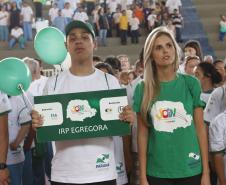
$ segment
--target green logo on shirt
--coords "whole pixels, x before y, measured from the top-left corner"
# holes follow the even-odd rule
[[[101,155],[97,157],[96,164],[96,168],[102,168],[109,167],[109,165],[110,155],[108,154],[101,154]]]

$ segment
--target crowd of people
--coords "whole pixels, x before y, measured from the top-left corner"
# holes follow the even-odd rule
[[[94,185],[192,185],[226,185],[225,157],[226,139],[226,60],[215,59],[211,56],[203,56],[202,49],[198,41],[194,40],[187,41],[181,49],[178,44],[182,39],[174,33],[168,24],[149,28],[150,32],[136,62],[133,66],[128,55],[111,56],[104,58],[92,55],[98,43],[106,44],[105,39],[96,41],[96,33],[106,35],[106,31],[95,32],[95,28],[100,29],[104,21],[104,7],[96,10],[99,14],[100,24],[94,27],[85,20],[69,20],[65,25],[64,32],[66,36],[66,46],[71,58],[71,66],[57,75],[48,78],[42,75],[41,61],[28,57],[23,59],[25,64],[29,67],[32,77],[32,82],[27,92],[19,96],[8,96],[1,92],[0,101],[0,185],[44,185],[50,182],[53,185],[77,185],[81,184]],[[44,118],[30,106],[29,102],[33,103],[33,96],[71,93],[114,89],[126,88],[129,105],[125,107],[119,117],[126,124],[131,123],[131,135],[123,136],[105,137],[43,143],[36,143],[36,129],[42,126]],[[96,168],[96,158],[103,154],[109,154],[109,165],[104,166],[100,169]],[[171,9],[172,16],[179,15],[180,7]],[[115,11],[120,13],[120,7],[116,7]],[[122,44],[127,43],[123,40]]]

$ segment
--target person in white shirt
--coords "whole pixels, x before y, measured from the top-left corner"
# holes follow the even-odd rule
[[[9,185],[9,174],[6,163],[8,146],[8,113],[11,109],[10,103],[8,99],[7,95],[0,92],[0,150],[0,184]]]
[[[59,10],[56,3],[53,3],[52,7],[49,9],[49,14],[48,12],[50,23],[53,24],[54,19],[58,16],[58,12]]]
[[[12,49],[17,42],[18,42],[21,49],[24,49],[25,47],[25,42],[24,33],[22,29],[23,28],[21,28],[18,26],[17,26],[11,30],[11,32],[10,37],[11,37],[9,41],[9,49]]]
[[[166,5],[165,5],[167,9],[168,15],[170,15],[174,13],[174,9],[177,9],[179,13],[181,13],[181,9],[182,5],[181,0],[167,0],[166,3]]]
[[[113,18],[116,31],[116,36],[119,37],[120,36],[119,21],[120,18],[122,14],[119,8],[116,8],[116,12],[113,14]]]
[[[30,128],[31,122],[31,115],[30,117],[31,108],[28,103],[28,105],[27,106],[24,95],[20,95],[22,96],[13,96],[9,98],[12,107],[12,111],[9,113],[8,118],[9,141],[9,147],[7,157],[7,164],[10,174],[10,184],[13,185],[22,185],[23,166],[25,158],[23,148],[23,144],[24,140],[27,135]]]
[[[140,22],[138,18],[136,17],[134,13],[133,12],[132,17],[129,22],[129,23],[131,27],[131,43],[139,43],[139,26]]]
[[[74,20],[79,20],[80,21],[87,22],[89,19],[87,14],[84,10],[84,9],[81,5],[79,6],[78,7],[73,17]]]
[[[25,41],[30,40],[30,42],[33,38],[32,33],[32,23],[34,15],[33,12],[32,8],[29,6],[27,2],[23,2],[23,5],[21,9],[21,20],[23,24],[23,28]]]
[[[67,19],[67,23],[68,23],[72,21],[73,11],[70,6],[70,3],[68,2],[66,2],[64,6],[64,10],[63,8],[61,12],[63,14],[61,15]]]
[[[8,28],[9,24],[9,13],[10,12],[6,11],[6,7],[4,4],[0,9],[0,41],[6,41],[7,43],[9,36],[9,32]]]
[[[112,137],[101,137],[97,138],[94,138],[78,140],[64,141],[56,141],[56,153],[52,162],[51,183],[52,185],[75,184],[110,185],[115,185],[116,174],[116,170],[114,150],[114,143]],[[90,24],[80,21],[72,21],[65,27],[66,39],[66,47],[71,57],[72,64],[69,70],[64,71],[56,77],[53,77],[48,80],[43,94],[55,94],[70,93],[103,90],[121,88],[116,78],[107,74],[105,79],[105,73],[93,67],[93,51],[97,44],[95,40],[95,34]],[[134,114],[130,106],[126,106],[120,115],[120,119],[132,123],[134,120]],[[43,118],[39,115],[37,111],[32,111],[32,124],[34,128],[40,127],[43,122]],[[107,166],[96,167],[96,162],[98,157],[102,156],[106,153],[109,157],[107,161]]]
[[[213,161],[216,172],[218,177],[219,185],[226,185],[226,158],[225,154],[226,146],[226,110],[220,114],[210,123],[209,132],[209,143],[210,147],[209,148],[213,155]]]

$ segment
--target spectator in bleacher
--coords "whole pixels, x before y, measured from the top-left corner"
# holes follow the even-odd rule
[[[53,3],[51,8],[50,8],[48,13],[49,17],[50,25],[52,25],[54,20],[58,15],[58,12],[59,8],[58,8],[56,3]]]
[[[97,25],[97,29],[99,33],[99,44],[102,46],[107,46],[106,40],[107,38],[107,30],[109,29],[109,25],[107,17],[105,13],[104,12],[104,8],[100,8],[98,11],[98,15],[96,25]]]
[[[118,7],[120,3],[119,0],[108,0],[107,3],[107,7],[110,8],[110,11],[113,15],[116,11],[117,6]]]
[[[120,62],[121,66],[121,71],[124,72],[124,71],[128,72],[131,68],[130,61],[129,62],[129,57],[127,55],[123,54],[119,55],[117,57]]]
[[[138,4],[136,5],[135,6],[135,7],[133,11],[135,15],[139,20],[140,24],[142,25],[144,21],[144,16],[142,4]]]
[[[85,11],[83,6],[82,5],[78,5],[77,9],[74,14],[73,17],[74,20],[80,20],[78,21],[88,22],[89,19],[87,13]]]
[[[183,18],[182,16],[177,9],[174,9],[174,12],[171,16],[172,22],[175,27],[176,36],[176,40],[178,43],[182,43],[183,42],[182,38],[182,34],[181,31],[182,33],[183,22]]]
[[[203,61],[204,62],[211,63],[212,65],[214,61],[212,55],[205,55]]]
[[[103,62],[103,59],[99,56],[95,55],[94,54],[93,59],[94,66],[98,64],[99,63]]]
[[[189,56],[185,57],[185,66],[184,70],[186,74],[194,76],[195,72],[195,70],[197,66],[200,62],[200,60],[198,56],[194,55],[193,56]]]
[[[219,36],[219,40],[222,41],[224,41],[224,37],[226,34],[226,16],[222,15],[221,16],[221,20],[219,24],[220,24]]]
[[[109,64],[112,68],[113,72],[113,74],[118,80],[119,78],[119,76],[122,70],[121,67],[121,63],[117,57],[113,56],[109,56],[104,60],[104,64],[105,63]]]
[[[121,43],[122,45],[126,45],[127,43],[127,33],[129,24],[129,20],[127,15],[126,14],[126,10],[124,10],[123,9],[122,14],[119,19],[119,23],[120,33]]]
[[[132,18],[131,18],[129,23],[131,28],[131,43],[137,43],[135,44],[139,43],[139,27],[140,23],[138,18],[136,17],[134,13],[133,12]]]
[[[202,91],[201,96],[201,100],[203,100],[207,105],[208,100],[210,96],[210,95],[214,89],[217,85],[218,84],[222,81],[222,78],[219,72],[214,68],[213,64],[205,62],[202,62],[198,64],[197,67],[195,71],[195,75],[199,80],[201,85]]]
[[[219,59],[218,59],[214,61],[213,64],[215,68],[220,74],[222,78],[222,82],[221,85],[225,83],[226,79],[226,69],[225,71],[226,65],[223,60]]]
[[[56,3],[59,10],[60,8],[62,10],[63,9],[65,4],[65,0],[54,0],[53,3]]]
[[[42,0],[33,0],[35,8],[35,15],[36,19],[42,19],[42,7],[43,9],[42,4]]]
[[[200,45],[199,41],[195,40],[190,40],[186,42],[184,46],[183,51],[185,56],[194,55],[198,56],[201,62],[203,61],[203,57],[201,45]]]
[[[72,21],[72,17],[74,12],[73,11],[70,7],[70,3],[68,2],[66,2],[63,9],[62,10],[62,16],[66,18],[67,22],[68,23]]]
[[[54,20],[52,25],[57,28],[63,33],[65,34],[65,28],[67,24],[67,19],[66,18],[62,16],[62,12],[61,11],[63,10],[58,10],[58,15]]]
[[[155,7],[154,11],[156,15],[161,14],[161,6],[159,2],[157,2],[155,3]]]
[[[117,8],[115,13],[113,14],[113,18],[116,31],[116,36],[119,37],[120,37],[120,34],[119,21],[122,14],[119,8]]]
[[[99,5],[96,5],[94,10],[92,11],[91,15],[91,19],[94,31],[95,31],[96,36],[98,36],[97,25],[96,24],[98,16],[98,11],[100,7]]]
[[[6,6],[4,5],[0,7],[0,41],[3,41],[8,42],[9,36],[9,17],[10,15],[8,11],[6,10]]]
[[[11,4],[10,17],[10,24],[9,28],[10,30],[15,27],[18,26],[20,26],[20,11],[17,6],[16,2],[14,2]]]
[[[128,83],[130,83],[137,78],[137,76],[135,72],[135,71],[132,70],[128,72]]]
[[[176,9],[180,12],[178,13],[181,13],[181,9],[182,5],[181,0],[168,0],[166,1],[166,5],[167,11],[169,16],[174,13],[174,9]]]
[[[65,0],[65,4],[67,1],[70,5],[70,7],[74,12],[77,8],[77,3],[78,5],[80,1],[78,0]]]
[[[156,15],[153,10],[154,9],[152,9],[148,17],[147,16],[148,26],[148,31],[150,32],[154,29],[155,25],[155,21],[157,16]]]
[[[156,17],[154,25],[154,28],[156,28],[162,25],[162,19],[161,14],[157,14]]]
[[[119,82],[121,86],[122,87],[126,87],[128,84],[129,83],[128,72],[124,71],[122,73],[121,71],[119,78]]]
[[[21,49],[25,49],[25,40],[24,36],[23,29],[18,26],[15,27],[11,30],[9,44],[9,49],[12,49],[16,43],[19,43],[19,45]]]
[[[106,15],[108,21],[109,27],[107,31],[107,37],[112,37],[113,23],[113,17],[111,11],[110,13],[110,8],[107,8]]]
[[[7,157],[7,164],[10,174],[10,185],[23,185],[22,181],[23,167],[25,158],[23,148],[23,144],[24,140],[28,133],[31,125],[31,118],[30,114],[32,108],[27,106],[27,102],[25,102],[23,95],[19,96],[13,96],[9,98],[12,107],[12,111],[9,113],[8,118],[9,141],[9,147]],[[28,94],[25,95],[28,96]],[[29,178],[31,177],[26,177]]]
[[[33,39],[32,32],[32,24],[33,18],[34,16],[33,11],[31,7],[27,2],[23,2],[23,5],[21,9],[21,21],[23,25],[23,29],[25,41],[31,40]]]
[[[112,75],[114,75],[113,70],[111,66],[112,65],[107,64],[109,63],[100,62],[95,65],[96,68],[101,70],[102,71],[106,73],[108,73]]]

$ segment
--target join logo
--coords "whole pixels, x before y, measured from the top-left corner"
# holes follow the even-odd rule
[[[85,110],[84,105],[75,105],[77,106],[73,106],[71,109],[72,114],[73,113],[84,112],[84,108]]]
[[[168,109],[160,109],[158,114],[156,114],[156,118],[159,119],[165,119],[175,117],[176,113],[176,108],[172,108],[174,109],[166,108]]]

